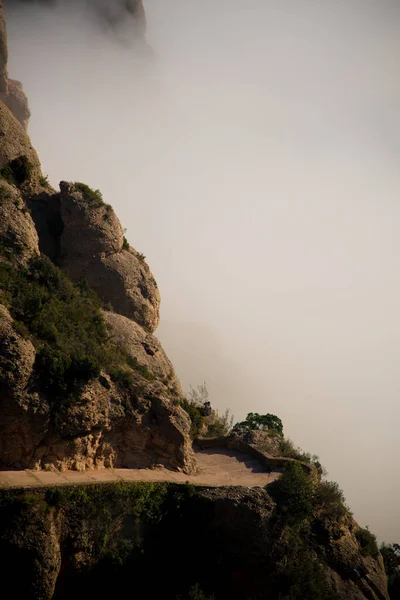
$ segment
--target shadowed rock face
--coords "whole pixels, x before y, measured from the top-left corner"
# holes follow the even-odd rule
[[[184,486],[124,485],[72,487],[46,493],[41,490],[29,490],[29,500],[25,504],[20,492],[0,505],[0,550],[2,554],[4,578],[10,577],[15,598],[46,600],[95,597],[100,598],[122,598],[132,584],[132,573],[135,579],[135,598],[188,598],[187,591],[195,584],[218,600],[247,600],[251,598],[276,600],[283,598],[338,600],[388,600],[385,575],[381,557],[362,557],[355,535],[356,524],[351,520],[343,526],[339,541],[327,529],[320,540],[305,535],[294,551],[286,532],[276,521],[273,502],[266,489],[237,487],[188,489]],[[326,582],[323,591],[304,586],[308,577],[312,581],[317,568],[321,569]],[[297,568],[297,579],[291,583],[284,576]],[[317,516],[312,526],[319,528],[324,526]],[[179,577],[171,577],[178,563],[180,570]],[[113,555],[114,560],[104,560],[106,551]],[[0,491],[0,500],[2,494],[11,495],[9,490]]]

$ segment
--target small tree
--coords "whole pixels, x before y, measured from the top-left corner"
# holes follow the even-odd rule
[[[314,498],[314,503],[316,508],[322,511],[323,515],[329,518],[331,521],[336,522],[340,521],[349,511],[346,505],[346,501],[343,493],[336,482],[326,481],[320,481],[315,489]]]
[[[377,544],[376,537],[373,533],[369,531],[368,527],[364,528],[360,528],[356,531],[355,536],[360,546],[361,553],[364,557],[369,555],[375,557],[377,556],[379,552]]]
[[[256,430],[266,431],[271,430],[283,436],[283,425],[281,419],[275,415],[269,413],[261,416],[259,413],[248,413],[248,414],[245,420],[236,424],[233,428],[233,433],[241,434]]]

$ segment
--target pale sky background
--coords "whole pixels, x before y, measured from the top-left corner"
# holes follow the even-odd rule
[[[147,0],[148,41],[155,54],[150,62],[142,62],[121,32],[118,39],[103,32],[81,11],[8,5],[11,76],[23,81],[32,109],[30,134],[52,183],[79,179],[100,190],[117,211],[131,244],[146,255],[162,293],[162,321],[157,333],[173,361],[185,388],[207,381],[213,405],[222,410],[229,406],[238,421],[249,411],[276,413],[283,419],[285,434],[306,450],[318,453],[332,480],[338,481],[357,519],[388,542],[400,540],[400,401],[400,200],[400,2],[394,0]]]

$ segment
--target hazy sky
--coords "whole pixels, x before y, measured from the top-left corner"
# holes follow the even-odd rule
[[[286,434],[306,450],[318,453],[331,478],[339,482],[357,519],[387,541],[400,541],[399,427],[400,423],[400,234],[400,115],[400,2],[394,0],[147,0],[148,41],[154,52],[153,60],[141,61],[127,40],[130,30],[107,36],[80,11],[23,6],[9,11],[10,73],[24,83],[33,113],[29,133],[53,184],[62,179],[81,180],[101,190],[120,216],[131,244],[146,255],[162,293],[162,321],[158,332],[186,388],[207,380],[213,406],[231,409],[238,420],[249,411],[274,412],[282,418]]]

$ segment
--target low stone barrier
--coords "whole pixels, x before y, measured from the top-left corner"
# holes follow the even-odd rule
[[[224,448],[248,454],[256,458],[265,466],[268,471],[283,471],[286,464],[290,462],[298,462],[309,477],[313,479],[318,479],[318,474],[317,469],[312,465],[306,463],[289,457],[272,456],[253,444],[247,442],[237,435],[226,436],[228,437],[206,438],[200,438],[195,440],[195,444],[202,449],[219,448]]]

